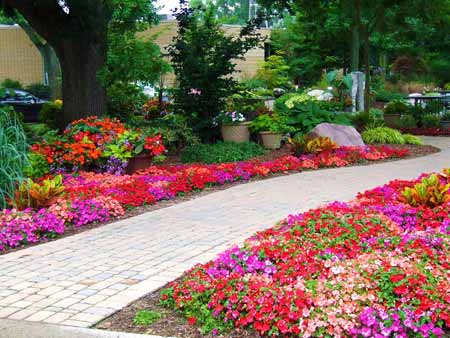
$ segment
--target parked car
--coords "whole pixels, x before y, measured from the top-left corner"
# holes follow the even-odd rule
[[[23,114],[24,120],[26,122],[39,122],[39,114],[43,105],[46,101],[39,98],[25,91],[21,90],[16,90],[6,89],[0,91],[0,106],[8,105],[13,107],[15,111]]]

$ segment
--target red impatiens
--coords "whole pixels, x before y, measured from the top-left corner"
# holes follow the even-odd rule
[[[395,181],[359,195],[357,199],[348,203],[335,202],[325,207],[290,216],[275,227],[259,233],[247,240],[243,247],[234,247],[219,255],[216,260],[194,267],[179,281],[171,283],[162,294],[163,303],[196,318],[204,332],[236,328],[251,328],[266,336],[335,337],[443,337],[444,331],[450,329],[450,201],[431,209],[427,206],[414,207],[402,202],[401,195],[406,187],[413,187],[418,181]],[[442,175],[441,181],[450,181],[447,175]]]

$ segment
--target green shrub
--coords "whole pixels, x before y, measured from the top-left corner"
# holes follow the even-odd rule
[[[55,100],[54,102],[52,101],[46,102],[42,107],[39,117],[41,122],[47,124],[50,128],[54,129],[58,129],[60,127],[63,114],[63,104],[61,100]]]
[[[143,92],[141,88],[137,86],[137,85],[119,82],[117,82],[108,87],[107,91],[107,95],[108,113],[112,116],[124,120],[135,114],[140,111],[142,107],[148,99]]]
[[[161,319],[162,315],[159,313],[155,311],[147,310],[142,310],[138,311],[133,320],[134,325],[144,326],[148,326]]]
[[[384,113],[387,114],[406,114],[411,111],[411,107],[407,102],[400,100],[396,100],[389,102],[384,109]]]
[[[39,83],[35,83],[30,85],[26,87],[26,91],[37,97],[45,100],[49,100],[51,97],[51,93],[50,86]]]
[[[0,87],[11,89],[15,89],[19,90],[23,89],[23,86],[21,82],[16,80],[9,79],[5,79],[4,81],[0,83]]]
[[[354,126],[360,131],[367,129],[369,125],[372,126],[374,125],[379,126],[383,126],[384,122],[382,118],[383,116],[383,111],[376,109],[372,109],[368,112],[359,112],[355,114],[348,114],[348,117],[351,121]]]
[[[385,144],[404,144],[405,141],[401,133],[397,130],[391,128],[385,127],[378,127],[376,128],[367,130],[362,133],[362,137],[365,143],[372,144],[378,144],[376,143]]]
[[[417,127],[417,122],[415,118],[413,116],[409,115],[403,115],[398,122],[398,127],[401,128],[413,128]]]
[[[0,209],[7,207],[7,201],[12,199],[17,186],[25,180],[23,173],[25,168],[28,164],[28,145],[25,133],[21,123],[12,112],[10,107],[0,107],[0,194]]]
[[[423,141],[417,136],[409,134],[404,134],[403,136],[405,143],[405,144],[416,145],[423,145]]]
[[[421,120],[422,127],[429,128],[439,127],[440,125],[440,116],[436,114],[427,114],[423,116]]]
[[[247,160],[264,154],[265,150],[260,145],[251,142],[243,143],[221,142],[214,144],[199,144],[194,146],[188,147],[181,152],[181,161],[185,163],[213,163],[234,162]]]
[[[38,153],[32,152],[29,156],[29,164],[24,170],[24,174],[28,177],[35,179],[41,178],[50,172],[50,169],[49,164],[44,155]]]
[[[441,120],[444,121],[450,121],[450,111],[445,112],[441,117]]]
[[[390,91],[383,88],[376,90],[376,101],[382,102],[386,102],[387,103],[396,100],[401,100],[405,99],[405,95],[401,93],[393,92]]]

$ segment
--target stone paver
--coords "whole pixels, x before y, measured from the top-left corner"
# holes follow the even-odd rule
[[[88,327],[148,293],[161,287],[198,262],[206,262],[232,244],[238,244],[255,232],[270,226],[290,213],[303,211],[334,200],[350,200],[357,192],[374,187],[395,178],[408,179],[416,177],[421,173],[438,170],[450,165],[450,138],[426,138],[427,144],[436,144],[444,150],[440,153],[421,158],[356,167],[312,171],[240,185],[179,204],[108,225],[56,241],[0,256],[0,318],[44,322],[62,325]]]

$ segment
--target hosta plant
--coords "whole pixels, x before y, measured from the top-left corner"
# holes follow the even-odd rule
[[[434,208],[443,204],[450,201],[450,195],[449,191],[450,187],[450,183],[446,184],[441,183],[438,175],[434,174],[427,177],[423,178],[421,182],[416,184],[412,188],[407,186],[402,193],[401,200],[405,202],[414,207],[425,206]]]

